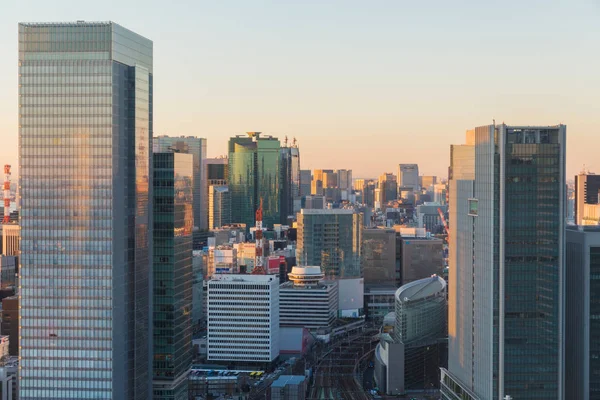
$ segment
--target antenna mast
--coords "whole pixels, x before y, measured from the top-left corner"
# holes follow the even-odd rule
[[[263,233],[262,225],[263,211],[263,200],[261,197],[260,201],[260,205],[256,212],[255,217],[256,218],[255,227],[256,227],[255,234],[256,245],[255,250],[255,264],[252,273],[254,275],[266,275],[266,271],[264,265],[263,248],[264,250]]]

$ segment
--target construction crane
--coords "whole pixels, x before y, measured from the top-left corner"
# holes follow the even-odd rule
[[[255,253],[255,264],[251,274],[256,275],[266,275],[266,270],[264,264],[264,260],[263,251],[264,247],[263,236],[262,224],[263,210],[263,201],[261,197],[260,201],[260,205],[256,212],[255,217],[255,238],[256,242]]]
[[[447,240],[449,244],[450,239],[450,235],[448,225],[443,212],[440,207],[437,210],[443,224],[444,228],[445,231],[447,235]]]

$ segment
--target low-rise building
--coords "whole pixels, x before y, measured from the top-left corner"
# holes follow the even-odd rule
[[[269,399],[274,400],[302,400],[306,399],[306,377],[301,375],[283,375],[273,382],[269,390],[270,394]]]
[[[292,272],[288,274],[289,282],[282,283],[279,290],[280,306],[280,325],[285,326],[305,327],[311,329],[316,329],[320,327],[330,327],[336,318],[338,309],[338,287],[336,281],[323,281],[323,274],[321,268],[317,267],[293,267]]]
[[[392,284],[376,284],[367,285],[366,283],[364,291],[364,302],[366,306],[366,316],[368,319],[381,320],[387,315],[395,310],[395,294],[398,288],[398,287]]]
[[[395,313],[396,321],[392,332],[382,333],[375,351],[375,379],[380,390],[390,395],[401,395],[409,391],[430,389],[439,386],[439,368],[447,366],[447,315],[446,282],[438,276],[434,276],[405,284],[397,290],[395,296]]]

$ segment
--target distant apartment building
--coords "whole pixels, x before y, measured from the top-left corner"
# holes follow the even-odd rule
[[[312,330],[322,327],[331,327],[337,317],[338,307],[338,287],[336,281],[323,281],[324,276],[320,267],[299,267],[294,267],[288,275],[289,281],[280,285],[279,293],[280,321],[280,326],[289,326],[304,327]]]
[[[588,172],[583,172],[575,176],[575,186],[574,221],[576,225],[599,225],[598,220],[599,214],[598,209],[600,185],[600,175],[596,175]]]
[[[207,348],[208,360],[212,362],[248,364],[258,363],[266,365],[274,361],[279,355],[279,278],[274,275],[259,275],[215,274],[208,283],[207,307],[208,333]]]

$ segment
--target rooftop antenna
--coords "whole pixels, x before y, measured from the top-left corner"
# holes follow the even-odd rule
[[[288,140],[288,138],[286,134],[284,141],[284,147],[289,147],[287,146]]]
[[[293,147],[297,147],[297,143],[296,145],[297,141],[295,137],[293,139]]]

